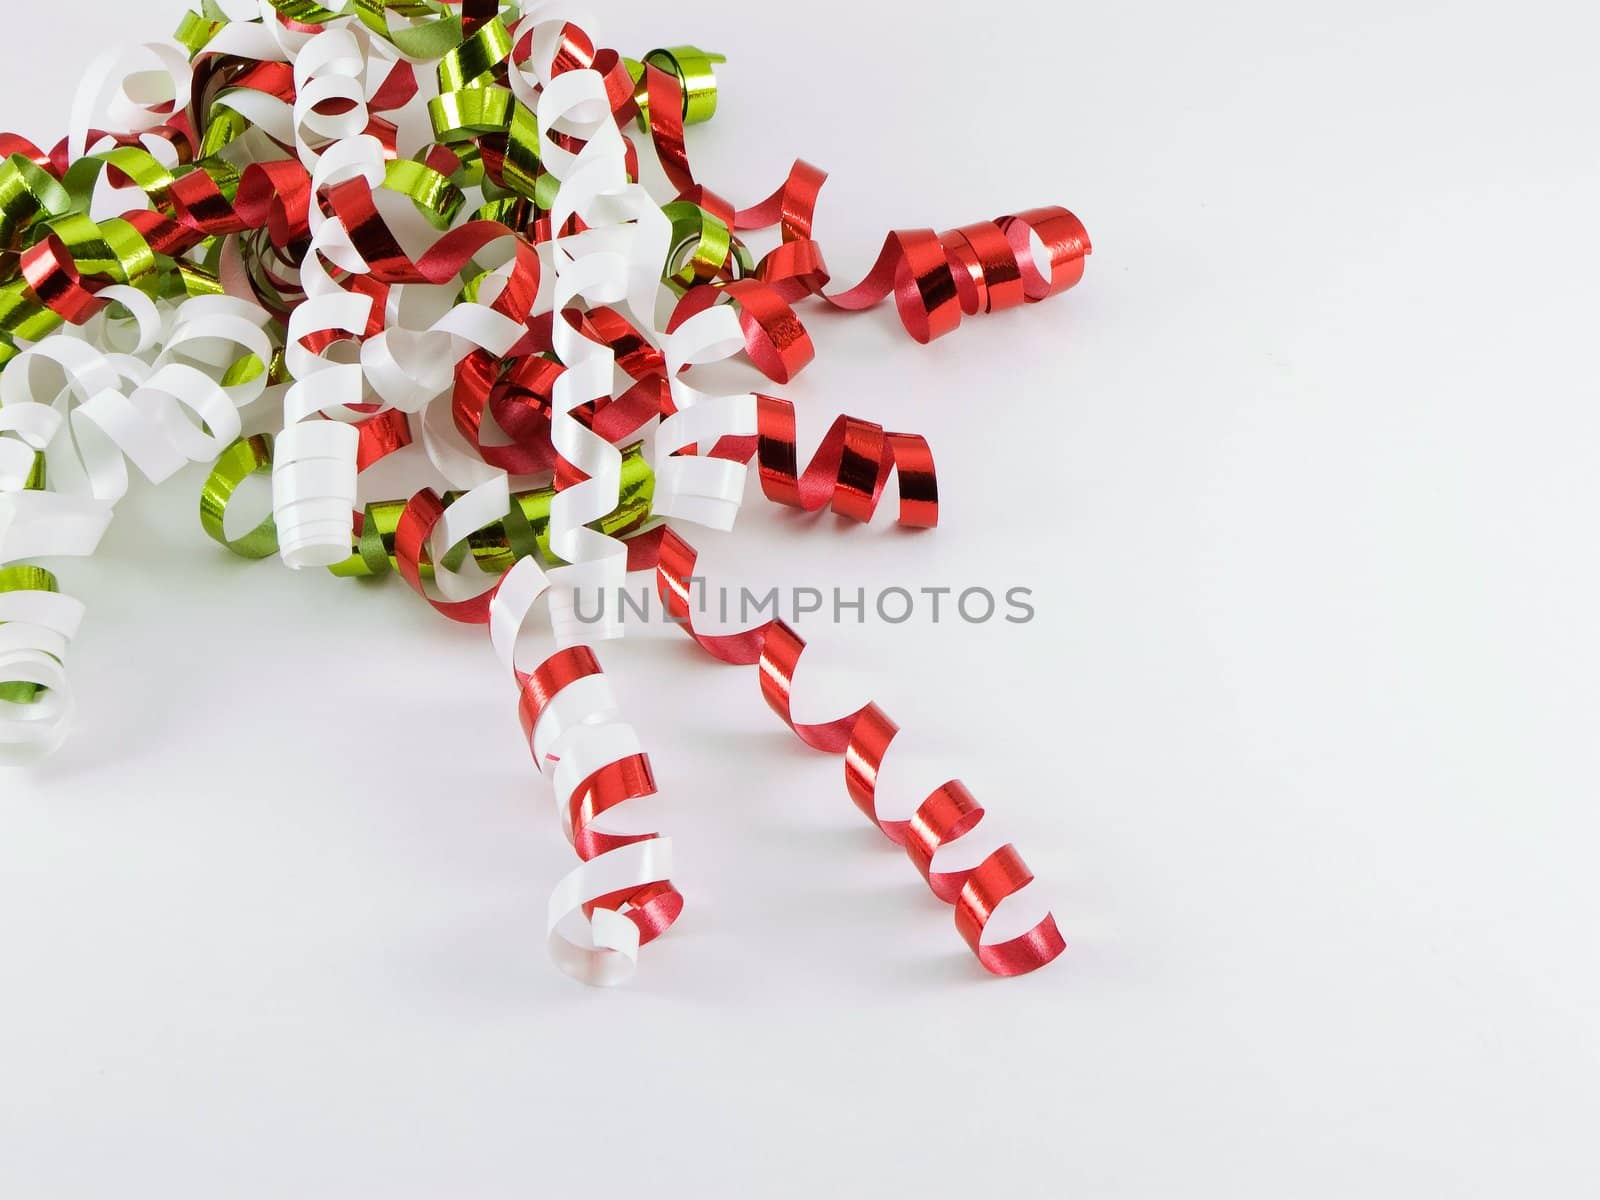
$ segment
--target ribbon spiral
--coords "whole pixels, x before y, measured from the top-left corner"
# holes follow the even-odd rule
[[[763,697],[806,744],[844,757],[848,793],[955,910],[958,930],[990,972],[1015,975],[1049,963],[1065,946],[1051,916],[1011,941],[984,943],[995,908],[1033,879],[1010,845],[969,869],[949,870],[939,852],[970,834],[985,814],[959,781],[943,784],[905,821],[880,817],[877,776],[898,728],[874,704],[823,726],[795,722],[788,696],[805,643],[782,621],[732,636],[706,636],[687,623],[695,555],[679,526],[734,527],[752,466],[769,501],[870,521],[898,476],[899,524],[932,528],[940,515],[933,455],[924,438],[839,415],[803,467],[794,405],[762,391],[708,388],[703,368],[739,360],[769,382],[794,380],[818,351],[796,308],[810,299],[855,312],[892,298],[908,334],[922,343],[952,332],[967,317],[1044,301],[1079,282],[1091,243],[1065,208],[1037,208],[951,230],[892,231],[864,281],[836,291],[814,228],[825,173],[802,160],[767,198],[742,209],[708,188],[691,169],[685,131],[716,113],[718,55],[684,44],[625,59],[544,4],[497,0],[203,0],[176,37],[95,63],[55,147],[0,133],[0,756],[47,754],[64,737],[72,702],[64,662],[85,610],[36,559],[93,554],[135,472],[158,484],[192,462],[214,463],[199,500],[204,530],[236,554],[363,577],[397,573],[447,619],[483,625],[516,687],[524,732],[580,863],[549,900],[550,951],[562,969],[593,984],[619,982],[684,909],[656,819],[652,767],[591,647],[624,632],[615,598],[630,571],[652,570],[665,607],[713,657],[759,668]],[[399,499],[372,500],[374,465],[408,449],[431,478]],[[236,537],[225,528],[238,488],[256,473],[271,475],[272,515]],[[674,192],[664,205],[642,184],[638,128]],[[758,260],[742,236],[776,227],[781,243]],[[408,131],[413,99],[428,120],[421,144]]]

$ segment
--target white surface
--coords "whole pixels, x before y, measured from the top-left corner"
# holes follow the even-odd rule
[[[1050,201],[1078,211],[1097,244],[1082,288],[1046,306],[976,321],[930,350],[902,338],[891,317],[810,315],[820,360],[793,388],[809,446],[838,409],[928,433],[938,456],[947,523],[930,537],[809,522],[755,503],[732,538],[705,539],[714,572],[800,583],[1034,585],[1042,614],[1034,626],[816,627],[800,711],[820,717],[870,693],[958,769],[1048,883],[1072,950],[1053,970],[1008,983],[980,977],[939,905],[844,796],[838,760],[808,753],[763,708],[753,676],[656,637],[607,655],[659,770],[691,908],[625,991],[596,993],[557,975],[539,928],[548,889],[571,865],[483,631],[448,627],[395,582],[374,588],[227,559],[198,529],[195,472],[129,498],[98,561],[62,570],[91,613],[75,654],[82,723],[57,761],[0,783],[0,1193],[17,1197],[672,1196],[1492,1197],[1591,1193],[1596,1100],[1597,572],[1600,430],[1591,348],[1598,300],[1592,12],[1580,5],[1351,4],[1300,16],[1291,6],[933,5],[743,4],[607,5],[595,32],[627,50],[692,40],[727,52],[723,113],[691,138],[704,177],[742,200],[766,191],[799,152],[833,170],[818,229],[840,278],[863,271],[886,228],[963,223]],[[7,125],[52,140],[67,120],[71,53],[166,33],[178,6],[100,1],[13,13],[0,95]]]

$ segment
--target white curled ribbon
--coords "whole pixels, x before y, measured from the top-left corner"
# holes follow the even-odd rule
[[[655,432],[649,456],[658,480],[654,508],[658,514],[722,530],[732,529],[743,501],[749,466],[744,463],[677,452],[686,446],[712,446],[724,436],[754,436],[758,431],[758,401],[752,393],[710,396],[689,385],[682,373],[683,367],[724,360],[742,352],[745,343],[737,316],[728,305],[717,305],[693,316],[664,340],[663,352],[676,412],[662,421]]]
[[[388,43],[372,38],[361,25],[331,26],[315,34],[293,34],[274,16],[260,25],[235,23],[224,27],[206,47],[207,53],[243,53],[246,58],[287,60],[293,63],[295,94],[292,103],[253,88],[227,89],[214,102],[238,113],[263,134],[282,145],[291,146],[303,166],[310,172],[329,147],[362,135],[370,123],[370,105],[398,59]]]
[[[132,289],[107,288],[105,294],[124,303],[135,329],[129,352],[99,350],[85,338],[97,335],[114,343],[125,331],[100,318],[83,328],[51,335],[20,353],[0,376],[0,568],[35,559],[93,555],[129,482],[128,462],[153,482],[165,480],[190,461],[210,461],[239,434],[239,408],[261,394],[272,349],[264,330],[270,318],[258,305],[229,296],[195,297],[165,312]],[[13,760],[49,754],[65,735],[72,708],[70,682],[63,662],[83,617],[83,606],[74,598],[41,588],[0,592],[0,680],[35,684],[44,690],[26,703],[0,703],[0,756]],[[255,355],[264,367],[254,380],[226,387],[220,382],[226,370],[246,355]],[[31,490],[26,487],[37,453],[45,456],[49,491]]]
[[[636,968],[640,945],[639,926],[612,908],[596,907],[586,918],[584,908],[599,898],[667,881],[671,873],[672,845],[667,838],[649,837],[601,854],[575,868],[552,890],[547,911],[547,938],[553,961],[568,975],[595,986],[610,986],[626,981]],[[573,797],[599,771],[643,752],[635,730],[622,719],[614,692],[604,675],[589,675],[568,685],[551,699],[532,730],[531,749],[541,771],[551,778],[556,804],[569,839],[573,837],[570,818]],[[551,594],[552,580],[532,558],[520,560],[504,578],[490,606],[490,634],[497,653],[507,672],[517,673],[517,644],[539,599]],[[645,835],[640,825],[649,814],[648,797],[627,801],[597,818],[593,827],[624,835]]]
[[[70,643],[77,633],[84,611],[80,601],[58,592],[31,589],[0,592],[0,681],[33,684],[45,689],[28,702],[0,701],[0,762],[26,762],[52,753],[65,737],[73,712],[72,692],[64,664]],[[0,491],[0,569],[26,559],[61,556],[88,556],[95,551],[111,519],[111,505],[93,498],[19,489]]]
[[[304,80],[296,105],[294,138],[303,163],[311,170],[313,201],[308,216],[312,239],[299,279],[307,299],[289,315],[285,362],[296,381],[285,395],[285,434],[276,447],[273,492],[282,561],[295,568],[334,565],[350,553],[350,511],[356,502],[356,436],[328,433],[300,434],[297,427],[319,416],[352,423],[373,416],[372,404],[413,414],[427,412],[434,401],[452,386],[456,367],[466,355],[480,348],[502,356],[522,337],[523,326],[481,303],[458,303],[424,329],[409,329],[398,323],[405,287],[391,288],[384,330],[362,342],[357,363],[307,351],[303,339],[315,334],[335,333],[335,342],[364,336],[372,315],[372,299],[339,285],[325,264],[357,276],[370,270],[337,215],[324,211],[320,199],[328,188],[359,175],[375,190],[385,182],[385,162],[382,144],[366,133],[365,103],[381,84],[353,29],[337,28],[315,36],[293,53],[297,81]],[[458,456],[441,456],[438,437],[428,440],[428,455],[455,486],[485,491],[464,497],[441,524],[440,537],[503,494],[509,506],[509,488],[503,473],[464,465]],[[315,110],[333,98],[362,107],[359,122],[347,112],[325,119]],[[448,594],[462,585],[446,571],[437,580]],[[505,517],[505,508],[486,517],[484,524]],[[515,256],[509,252],[501,270],[508,273]]]
[[[621,489],[621,453],[571,415],[578,407],[613,394],[615,358],[611,348],[586,337],[562,315],[572,305],[624,305],[637,328],[655,345],[662,341],[655,321],[662,265],[670,249],[671,223],[642,186],[627,178],[627,142],[614,121],[602,76],[591,70],[570,71],[553,77],[543,56],[534,61],[542,86],[536,103],[542,162],[560,183],[551,207],[551,228],[562,230],[574,215],[583,218],[584,232],[552,239],[551,258],[555,270],[553,340],[555,352],[567,369],[553,389],[552,442],[558,456],[587,478],[557,493],[551,508],[551,552],[569,564],[552,574],[551,615],[558,645],[622,636],[619,598],[625,581],[627,552],[622,542],[588,527],[616,509]],[[589,623],[578,618],[579,594],[598,596],[597,620]],[[554,141],[556,131],[583,141],[576,153]],[[535,45],[542,55],[553,55],[553,46],[535,26]]]
[[[377,188],[385,177],[383,149],[377,139],[359,132],[316,151],[310,164],[312,197],[307,216],[312,238],[298,278],[306,297],[290,314],[286,329],[285,364],[295,381],[284,394],[284,430],[275,443],[272,494],[281,560],[293,570],[332,566],[350,557],[352,516],[356,504],[359,433],[347,424],[367,416],[353,409],[366,401],[370,392],[361,363],[337,361],[328,354],[334,344],[362,336],[372,315],[372,297],[346,289],[335,280],[326,263],[351,274],[366,274],[371,269],[351,241],[341,219],[323,211],[320,198],[327,188],[359,176]],[[360,74],[349,54],[359,56],[360,44],[344,30],[332,30],[309,41],[306,47],[337,32],[345,35],[317,52],[316,63],[342,63],[347,81]],[[305,338],[331,332],[338,336],[319,354],[305,348]],[[302,162],[310,147],[302,144]]]
[[[526,333],[524,325],[481,302],[458,302],[424,328],[408,329],[401,321],[402,306],[408,288],[441,293],[455,289],[453,285],[409,284],[390,288],[384,331],[362,343],[361,367],[377,398],[386,406],[410,413],[419,412],[454,386],[457,365],[469,354],[481,348],[498,357],[506,355]],[[505,260],[489,273],[501,286],[516,266],[515,240],[509,235],[486,245],[474,257],[480,264],[491,260],[498,246]]]
[[[589,228],[577,236],[556,240],[557,310],[577,296],[599,304],[624,299],[636,326],[662,349],[676,412],[658,428],[650,457],[657,474],[656,513],[720,529],[731,529],[742,503],[748,471],[746,464],[677,453],[682,447],[757,433],[757,404],[753,395],[708,396],[682,378],[682,368],[730,359],[745,349],[736,314],[720,305],[695,316],[670,335],[659,332],[654,311],[662,292],[661,275],[670,250],[670,223],[642,186],[626,182],[626,139],[613,118],[602,78],[592,70],[550,74],[565,23],[536,11],[517,30],[532,32],[531,64],[543,90],[537,99],[542,162],[561,181],[552,212],[552,226],[558,230],[576,212]],[[599,357],[565,321],[555,322],[556,353],[572,369],[574,360]],[[570,538],[569,548],[608,562],[616,555],[558,522],[552,507],[552,537]],[[558,380],[555,409],[559,425],[565,399],[579,405],[596,397],[581,394],[599,380],[580,375],[565,398]],[[592,572],[568,581],[576,587],[603,586],[605,595],[615,595],[615,567],[597,579]],[[512,67],[512,88],[526,102],[533,81],[520,67]],[[554,141],[554,130],[586,139],[576,153]],[[576,500],[559,515],[575,518],[592,510]],[[580,434],[568,432],[566,440],[582,454]],[[614,637],[617,628],[608,621],[601,633]],[[597,465],[609,471],[609,459]]]
[[[165,124],[189,104],[193,74],[186,54],[178,47],[169,43],[151,43],[102,54],[90,64],[76,93],[71,109],[67,142],[69,160],[75,162],[89,152],[88,137],[94,130],[138,134]]]
[[[230,56],[255,61],[286,61],[291,55],[291,49],[305,39],[305,35],[296,35],[279,20],[270,0],[210,0],[213,6],[227,22],[207,41],[203,49],[204,53]]]

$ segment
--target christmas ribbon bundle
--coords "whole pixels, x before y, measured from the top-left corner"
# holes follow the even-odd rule
[[[879,773],[899,728],[876,704],[820,725],[795,720],[789,694],[806,643],[781,619],[732,636],[695,628],[696,555],[684,527],[732,528],[752,465],[768,500],[868,521],[897,478],[899,524],[931,528],[939,515],[933,456],[925,439],[840,415],[803,468],[791,403],[763,392],[724,394],[696,386],[695,368],[738,358],[778,385],[795,378],[816,352],[798,311],[810,303],[863,311],[892,296],[905,331],[922,343],[952,332],[966,317],[1045,300],[1080,281],[1090,245],[1081,223],[1063,208],[1039,208],[947,231],[895,231],[860,284],[836,289],[812,225],[825,173],[801,161],[769,197],[742,208],[698,180],[684,132],[717,110],[716,56],[687,45],[624,58],[545,5],[497,0],[204,0],[168,42],[97,61],[74,102],[66,137],[47,151],[14,134],[0,136],[0,753],[14,760],[53,752],[71,719],[67,655],[84,609],[37,560],[93,554],[134,471],[158,483],[195,461],[212,464],[199,501],[202,527],[236,554],[360,578],[395,573],[447,619],[486,626],[516,697],[522,725],[579,861],[549,900],[549,947],[560,968],[589,983],[617,983],[683,910],[667,839],[640,823],[638,801],[657,792],[648,758],[594,652],[624,631],[602,598],[620,595],[630,572],[651,572],[663,607],[713,659],[756,669],[762,698],[807,746],[842,757],[847,794],[916,865],[985,969],[1014,976],[1050,963],[1066,946],[1051,915],[1009,941],[984,937],[993,912],[1034,878],[1010,844],[959,870],[938,852],[974,832],[985,811],[959,781],[946,782],[903,817],[880,809]],[[416,444],[442,483],[393,500],[364,500],[363,473],[390,454]],[[269,473],[272,514],[241,534],[229,518],[242,483]],[[642,154],[653,153],[672,196],[664,202],[640,181]],[[745,235],[775,228],[780,244],[757,260]],[[581,596],[600,597],[599,616],[579,612]]]

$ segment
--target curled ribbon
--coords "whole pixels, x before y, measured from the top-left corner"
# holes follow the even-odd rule
[[[810,297],[851,312],[894,298],[903,326],[920,342],[951,333],[965,317],[1040,302],[1077,284],[1091,243],[1066,209],[1038,208],[948,231],[895,231],[863,282],[836,292],[813,226],[825,173],[802,161],[767,199],[741,209],[702,184],[690,165],[685,132],[717,111],[716,55],[686,44],[627,59],[543,4],[458,0],[207,0],[180,24],[176,42],[101,59],[75,100],[66,136],[49,150],[7,133],[0,145],[0,755],[48,753],[63,737],[72,701],[64,661],[84,610],[35,559],[93,553],[135,471],[158,483],[191,462],[214,463],[199,500],[202,528],[235,554],[361,577],[397,573],[446,618],[483,625],[517,688],[524,730],[580,863],[550,898],[550,950],[563,969],[592,983],[618,982],[684,907],[653,812],[656,787],[648,760],[589,644],[621,635],[620,616],[602,603],[600,623],[578,618],[578,595],[617,596],[629,570],[654,569],[665,606],[714,657],[760,667],[764,698],[808,745],[844,756],[848,792],[955,911],[958,929],[988,971],[1015,975],[1050,962],[1065,946],[1051,916],[1012,941],[984,943],[994,910],[1033,878],[1009,845],[969,869],[950,870],[940,851],[971,834],[985,814],[959,781],[936,788],[907,820],[880,818],[877,777],[898,729],[875,705],[821,726],[794,722],[787,700],[804,642],[781,621],[721,638],[693,630],[686,605],[695,556],[676,526],[734,527],[752,464],[768,500],[869,521],[898,476],[899,524],[935,526],[939,501],[931,450],[921,437],[841,415],[803,468],[793,405],[761,391],[709,391],[696,371],[738,358],[779,384],[796,378],[818,350],[794,306]],[[368,470],[407,448],[438,480],[398,500],[371,500]],[[271,515],[235,531],[238,491],[252,475],[271,476]],[[632,125],[644,130],[675,194],[662,205],[642,185]],[[404,154],[400,109],[423,98],[432,140]],[[782,242],[758,262],[741,235],[775,226]],[[547,643],[530,670],[517,654],[539,625]]]
[[[501,661],[518,681],[519,714],[537,765],[551,778],[564,830],[583,862],[555,888],[549,903],[548,928],[552,955],[564,970],[585,982],[607,985],[624,981],[636,966],[639,948],[665,932],[682,912],[683,898],[670,882],[671,842],[650,830],[627,824],[630,811],[657,791],[648,760],[632,727],[623,721],[613,692],[590,648],[578,645],[552,654],[529,672],[517,668],[516,644],[536,603],[550,589],[550,580],[530,557],[515,564],[496,591],[490,612],[491,636]]]
[[[875,703],[824,724],[799,723],[793,718],[790,701],[795,674],[806,643],[786,622],[774,619],[748,631],[729,635],[708,635],[693,629],[692,581],[696,579],[697,551],[670,530],[661,541],[657,577],[658,592],[670,615],[708,654],[727,664],[758,667],[761,693],[767,704],[806,745],[821,752],[844,755],[846,786],[853,800],[892,842],[902,845],[936,896],[954,905],[957,929],[985,969],[1002,977],[1028,973],[1051,962],[1067,948],[1052,914],[1047,914],[1026,933],[1002,943],[985,944],[982,937],[998,904],[1032,884],[1034,878],[1013,846],[1005,845],[968,870],[934,870],[935,853],[975,830],[985,813],[960,781],[950,781],[934,791],[906,822],[884,820],[877,812],[878,771],[899,729]]]

